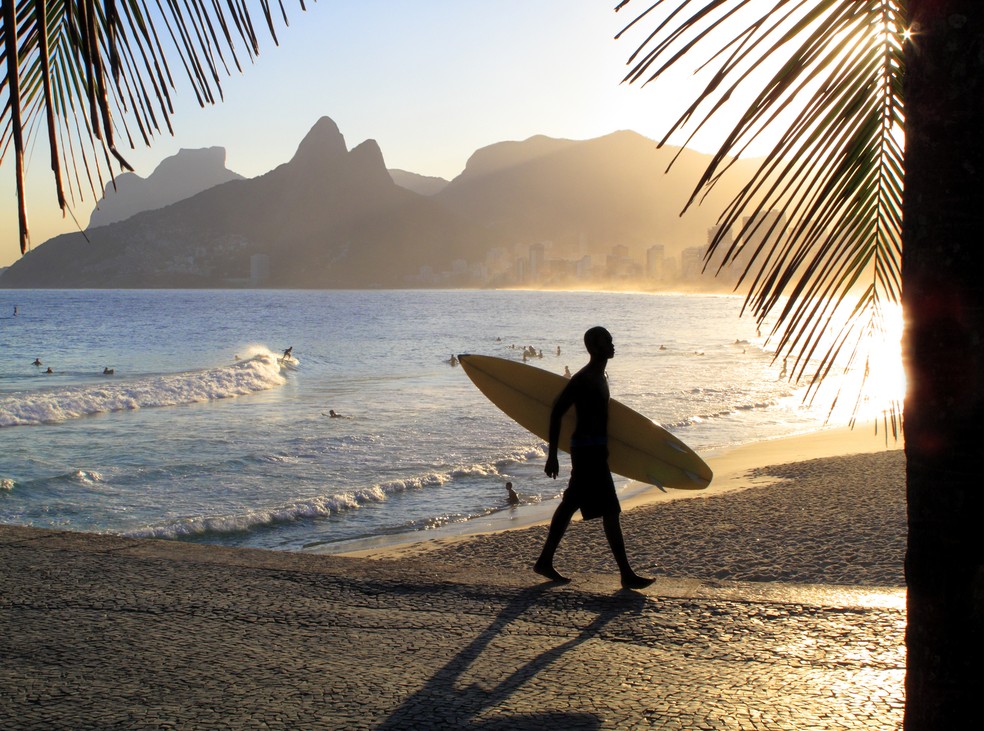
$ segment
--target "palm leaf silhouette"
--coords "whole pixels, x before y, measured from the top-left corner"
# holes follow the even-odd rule
[[[903,168],[903,7],[892,0],[791,0],[774,4],[753,0],[686,0],[681,4],[655,0],[619,34],[639,33],[646,21],[652,26],[629,61],[628,83],[651,84],[685,60],[711,77],[659,144],[693,123],[689,139],[727,108],[729,101],[754,88],[751,98],[694,188],[685,210],[722,179],[734,159],[765,138],[775,139],[757,171],[722,212],[705,258],[706,266],[742,265],[738,287],[748,287],[745,308],[761,322],[775,314],[771,335],[776,340],[776,355],[793,357],[792,377],[809,376],[810,396],[834,367],[871,369],[871,353],[866,349],[873,337],[884,333],[886,306],[898,306],[901,299],[901,240]],[[901,407],[895,402],[888,413],[894,433],[901,425]]]
[[[240,55],[252,60],[260,50],[247,0],[154,0],[3,0],[0,18],[0,64],[5,72],[0,82],[0,163],[12,156],[17,187],[21,254],[29,247],[23,160],[36,135],[45,135],[59,204],[64,214],[89,190],[97,199],[116,170],[131,169],[117,147],[117,135],[125,137],[131,148],[137,138],[147,144],[165,128],[171,133],[172,91],[176,87],[173,69],[180,67],[200,105],[215,103],[222,95],[221,79],[234,68],[241,71]],[[275,23],[269,0],[258,0],[269,35],[277,42]],[[279,1],[280,17],[285,24],[288,16]]]

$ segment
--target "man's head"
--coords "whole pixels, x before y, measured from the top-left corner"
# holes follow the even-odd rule
[[[600,326],[595,326],[586,331],[584,335],[584,340],[585,346],[589,354],[593,357],[601,357],[610,358],[614,356],[614,350],[613,339],[608,330]]]

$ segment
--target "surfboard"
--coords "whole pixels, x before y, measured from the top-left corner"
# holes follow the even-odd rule
[[[707,487],[714,474],[701,457],[675,436],[643,415],[612,398],[609,403],[608,443],[610,471],[628,478],[663,488],[700,489]],[[519,424],[545,441],[549,441],[549,421],[553,404],[569,380],[564,376],[518,362],[492,356],[465,354],[459,356],[459,362],[470,379],[489,400]],[[570,438],[575,425],[575,415],[573,407],[564,415],[558,447],[569,453]]]

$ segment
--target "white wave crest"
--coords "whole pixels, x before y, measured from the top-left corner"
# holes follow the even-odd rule
[[[186,404],[239,396],[270,389],[285,384],[286,380],[275,355],[267,351],[225,367],[89,385],[16,393],[0,396],[0,427],[55,423],[100,413]]]
[[[300,520],[322,518],[373,503],[383,502],[391,495],[409,490],[444,484],[450,479],[450,475],[434,473],[376,485],[361,490],[314,497],[271,508],[252,511],[241,515],[221,516],[198,516],[179,519],[159,525],[141,528],[123,533],[128,537],[141,538],[191,538],[211,534],[223,534],[242,533],[272,525],[290,523]]]

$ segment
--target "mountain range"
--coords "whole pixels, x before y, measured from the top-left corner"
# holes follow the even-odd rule
[[[303,139],[291,160],[256,178],[243,179],[225,168],[223,148],[182,152],[135,188],[132,180],[119,183],[117,196],[105,195],[85,232],[55,236],[17,261],[0,278],[2,287],[215,287],[257,284],[273,287],[361,288],[407,286],[421,270],[442,271],[485,260],[491,250],[520,255],[533,244],[545,244],[552,256],[603,255],[617,245],[638,256],[653,244],[663,244],[668,255],[706,243],[708,229],[735,189],[712,189],[705,204],[680,217],[679,211],[710,158],[687,149],[658,148],[655,142],[628,130],[583,142],[537,136],[521,142],[503,142],[475,151],[462,173],[451,182],[386,168],[378,143],[370,139],[349,150],[335,122],[323,116]],[[189,197],[173,201],[181,170],[195,170],[199,188],[183,188]],[[142,206],[142,210],[119,221],[115,218]],[[674,156],[678,156],[670,173],[663,174]]]

